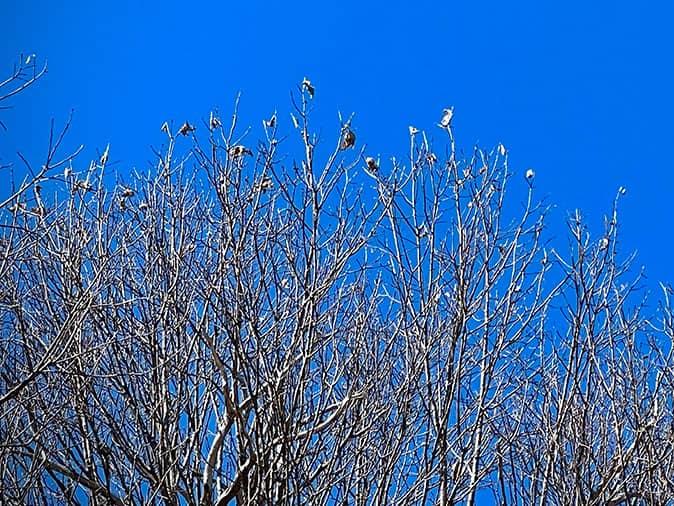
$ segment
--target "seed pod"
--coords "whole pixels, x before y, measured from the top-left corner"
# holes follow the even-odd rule
[[[339,148],[343,150],[351,148],[355,146],[356,138],[355,134],[349,127],[345,127],[343,131],[341,144]]]

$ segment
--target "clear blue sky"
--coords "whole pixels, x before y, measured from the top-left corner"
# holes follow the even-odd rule
[[[223,2],[143,2],[63,2],[3,0],[0,4],[0,71],[5,76],[20,53],[35,53],[49,62],[49,74],[38,86],[13,101],[14,109],[0,112],[10,131],[0,133],[0,153],[6,157],[19,149],[38,165],[45,151],[50,118],[63,123],[71,107],[76,110],[70,145],[86,144],[82,165],[110,142],[112,159],[120,170],[146,167],[151,157],[150,145],[161,145],[163,120],[200,122],[216,106],[227,116],[237,92],[242,91],[242,121],[256,125],[273,110],[288,111],[290,90],[306,75],[317,85],[317,121],[327,129],[336,125],[336,111],[355,112],[357,132],[382,159],[407,152],[407,124],[431,130],[444,106],[456,106],[455,127],[460,145],[469,149],[475,142],[488,148],[501,141],[510,149],[512,168],[535,167],[538,193],[558,206],[548,225],[560,236],[567,213],[581,207],[596,231],[620,184],[629,190],[622,204],[622,251],[639,250],[638,265],[646,265],[650,285],[659,280],[674,282],[674,265],[671,261],[674,173],[670,151],[674,145],[674,67],[673,4],[662,1],[639,7],[636,2],[505,2],[352,2]]]

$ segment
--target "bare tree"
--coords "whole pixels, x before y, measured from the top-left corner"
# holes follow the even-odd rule
[[[26,181],[45,211],[13,207],[5,216],[0,254],[0,361],[0,485],[8,503],[173,504],[476,504],[488,496],[504,504],[664,504],[672,499],[672,321],[668,290],[657,317],[644,317],[645,305],[628,306],[641,286],[617,252],[617,212],[612,213],[602,239],[592,243],[579,218],[570,222],[571,256],[552,251],[545,237],[546,205],[535,198],[532,173],[512,175],[504,146],[459,158],[451,125],[454,109],[447,109],[432,134],[410,127],[409,157],[403,162],[374,159],[360,139],[352,116],[335,125],[331,146],[320,143],[310,120],[315,88],[306,78],[295,94],[289,125],[275,115],[265,119],[257,142],[251,129],[241,129],[237,103],[230,122],[212,113],[207,122],[162,127],[167,139],[151,169],[110,186],[105,176],[109,150],[80,170],[73,154],[63,158],[64,175]],[[508,201],[508,187],[516,184],[524,202]]]
[[[620,263],[617,251],[618,237],[617,205],[622,189],[606,222],[604,236],[592,243],[578,211],[569,223],[572,252],[567,260],[555,254],[556,263],[567,280],[555,304],[550,306],[547,323],[539,328],[537,353],[529,355],[521,367],[529,372],[527,385],[507,408],[505,438],[499,457],[499,470],[505,482],[501,492],[503,502],[509,504],[594,504],[599,505],[670,504],[674,495],[674,469],[671,373],[672,365],[670,288],[664,287],[665,301],[658,324],[645,316],[646,300],[638,298],[642,274],[630,279],[630,258]]]

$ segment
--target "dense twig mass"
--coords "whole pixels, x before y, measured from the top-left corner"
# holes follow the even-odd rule
[[[102,504],[475,504],[490,495],[497,504],[665,504],[674,497],[673,369],[671,350],[674,322],[667,286],[656,318],[646,317],[633,301],[641,280],[617,259],[617,198],[601,239],[592,241],[579,215],[569,220],[570,253],[552,251],[543,239],[546,207],[534,200],[533,171],[512,179],[504,146],[458,160],[451,125],[454,108],[445,109],[439,125],[449,144],[435,150],[424,132],[411,126],[409,159],[403,163],[364,158],[348,125],[335,127],[333,150],[319,157],[308,111],[316,89],[306,78],[300,88],[292,121],[304,147],[297,163],[282,154],[281,119],[264,120],[265,139],[255,148],[238,136],[237,111],[228,127],[213,113],[202,136],[186,121],[175,137],[165,123],[168,142],[152,172],[110,189],[102,182],[109,151],[79,174],[71,157],[57,164],[50,161],[5,202],[0,247],[0,360],[0,485],[5,501],[15,504],[85,503]],[[527,191],[524,206],[508,205],[506,188],[514,181]],[[191,143],[189,158],[176,155],[177,145]],[[47,202],[46,187],[56,196]]]

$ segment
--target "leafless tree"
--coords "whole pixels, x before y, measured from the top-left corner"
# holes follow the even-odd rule
[[[644,316],[648,301],[638,296],[643,274],[630,277],[631,257],[621,263],[618,254],[618,223],[617,206],[622,190],[606,223],[604,235],[593,243],[578,212],[569,222],[572,254],[566,259],[554,254],[556,263],[567,280],[556,302],[549,307],[548,318],[537,334],[538,351],[525,357],[520,366],[529,373],[526,385],[507,407],[506,423],[503,427],[505,443],[498,454],[499,470],[503,482],[500,494],[505,504],[591,504],[596,505],[671,504],[674,494],[674,425],[672,405],[672,339],[670,289],[664,285],[664,304],[652,319]]]
[[[151,170],[108,185],[108,151],[82,168],[72,153],[21,185],[6,202],[0,253],[0,431],[0,494],[10,504],[471,504],[492,500],[505,504],[664,504],[672,500],[672,341],[674,322],[667,288],[660,311],[652,318],[643,316],[648,306],[632,302],[642,291],[617,250],[617,210],[613,212],[599,241],[592,242],[579,217],[570,220],[570,254],[553,251],[545,235],[546,205],[535,197],[532,173],[512,173],[504,146],[458,156],[449,108],[431,134],[410,126],[409,154],[404,161],[375,159],[361,140],[352,116],[335,125],[331,146],[320,142],[310,119],[315,87],[306,79],[295,93],[290,123],[274,115],[264,120],[258,142],[252,129],[241,129],[237,103],[230,121],[212,113],[208,121],[162,126],[166,139]],[[35,209],[15,205],[31,189]],[[58,161],[59,140],[49,152]]]

